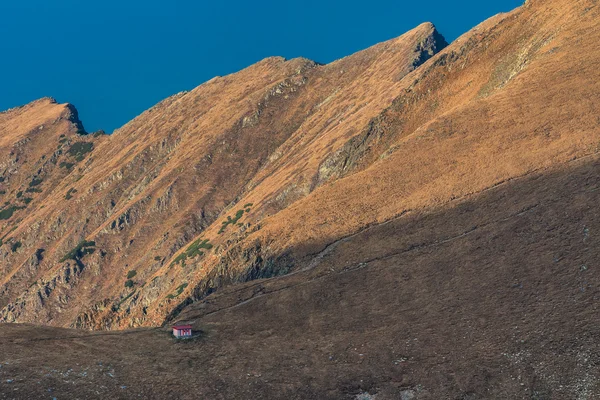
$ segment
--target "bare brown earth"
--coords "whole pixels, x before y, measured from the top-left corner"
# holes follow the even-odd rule
[[[21,207],[0,222],[0,320],[96,330],[160,326],[175,321],[192,322],[202,336],[189,342],[173,342],[164,328],[111,332],[89,332],[28,325],[0,324],[1,393],[7,398],[47,395],[49,387],[66,397],[317,398],[483,399],[488,398],[567,399],[599,398],[597,236],[600,220],[596,211],[600,144],[600,12],[595,0],[537,0],[486,21],[448,46],[432,24],[424,24],[400,37],[324,66],[305,59],[269,58],[231,76],[216,78],[191,91],[168,98],[109,136],[86,134],[73,108],[46,99],[0,114],[0,145],[1,163],[0,201]],[[28,188],[38,188],[27,203],[22,199]]]

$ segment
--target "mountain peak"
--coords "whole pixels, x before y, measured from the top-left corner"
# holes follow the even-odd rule
[[[425,29],[428,33],[426,37],[418,44],[417,50],[419,53],[413,65],[417,68],[419,66],[448,46],[448,43],[442,34],[437,29],[434,24],[430,22],[427,22],[420,25],[417,29]]]
[[[38,103],[47,104],[58,104],[57,100],[55,98],[48,96],[46,96],[34,101],[30,103],[33,104]]]

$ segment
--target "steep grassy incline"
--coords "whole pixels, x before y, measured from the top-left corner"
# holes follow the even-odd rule
[[[48,199],[56,193],[63,198],[61,214],[66,212],[64,199],[75,192],[70,185],[80,179],[95,147],[104,140],[103,133],[87,134],[78,118],[77,110],[71,104],[59,104],[53,99],[45,98],[29,104],[0,113],[0,282],[0,306],[4,306],[10,298],[18,294],[25,285],[29,286],[40,272],[40,267],[47,254],[47,248],[38,237],[27,238],[18,233],[24,229],[36,229],[24,222],[29,216],[38,212],[48,206]],[[57,239],[62,232],[46,232],[52,238]]]
[[[30,214],[16,228],[13,235],[23,246],[9,261],[14,274],[18,274],[24,261],[34,256],[36,248],[45,249],[41,267],[18,282],[6,275],[3,280],[8,304],[0,314],[5,321],[38,321],[55,325],[106,329],[144,324],[159,324],[185,297],[183,293],[190,288],[206,257],[222,253],[229,245],[231,235],[243,225],[241,213],[250,214],[252,209],[250,202],[236,205],[243,195],[257,186],[278,199],[268,209],[277,212],[318,186],[309,183],[319,166],[333,148],[342,146],[358,126],[363,125],[380,112],[404,89],[400,80],[447,44],[431,24],[424,24],[405,35],[323,67],[305,59],[269,58],[233,75],[216,78],[187,93],[180,93],[160,103],[117,131],[97,146],[78,179],[65,190],[45,199],[45,207]],[[204,237],[202,232],[220,216],[232,218],[221,233]],[[314,160],[305,165],[301,160],[308,152]],[[299,182],[304,189],[297,191],[289,188]]]
[[[595,0],[528,0],[522,8],[491,18],[448,45],[431,24],[423,24],[407,34],[328,65],[318,65],[308,60],[272,58],[163,101],[108,137],[84,137],[72,107],[43,100],[0,114],[0,145],[3,186],[12,200],[22,188],[42,188],[27,209],[15,209],[0,225],[0,233],[11,238],[0,246],[1,267],[0,320],[106,330],[130,327],[167,325],[161,328],[101,333],[0,323],[0,384],[31,399],[55,393],[70,398],[177,398],[462,399],[593,399],[600,392],[599,325],[600,271],[596,265],[600,255],[600,115],[600,7]],[[190,322],[198,336],[189,342],[170,339],[168,323]],[[59,165],[73,162],[70,173]]]
[[[451,202],[528,174],[554,168],[598,152],[598,68],[600,35],[597,4],[591,0],[531,2],[509,13],[489,19],[448,46],[432,24],[423,24],[402,36],[324,66],[305,59],[269,58],[233,75],[214,79],[189,92],[166,99],[108,137],[99,137],[92,147],[82,142],[66,155],[80,163],[75,173],[57,177],[56,189],[44,194],[43,203],[26,213],[17,208],[5,212],[10,215],[0,228],[11,240],[0,247],[5,267],[1,277],[0,320],[100,329],[158,325],[175,318],[187,306],[228,285],[309,269],[342,241],[372,226],[406,215],[443,209]],[[24,126],[14,138],[33,137],[31,131],[52,108],[43,101],[29,106],[36,114],[20,120],[21,109],[3,114],[4,127]],[[67,129],[83,130],[70,106],[66,108]],[[18,183],[38,185],[33,168]],[[8,188],[17,199],[18,185]]]
[[[327,253],[313,259],[312,269],[226,288],[189,307],[178,318],[193,325],[197,338],[178,342],[170,337],[169,328],[109,332],[91,332],[0,323],[1,395],[29,397],[101,398],[330,399],[593,399],[600,390],[600,326],[599,321],[600,273],[596,267],[600,252],[600,216],[595,206],[600,200],[600,159],[596,156],[505,183],[480,194],[452,202],[436,212],[415,212],[371,228],[338,243]]]
[[[328,183],[277,213],[262,219],[261,207],[268,207],[271,199],[258,186],[238,203],[253,203],[252,214],[242,223],[252,223],[256,217],[261,224],[250,230],[239,229],[236,239],[227,252],[212,261],[203,261],[203,270],[197,274],[197,287],[188,286],[189,296],[182,305],[201,299],[226,282],[238,282],[259,277],[269,277],[309,267],[314,256],[328,249],[331,244],[373,225],[410,213],[443,208],[452,201],[490,188],[515,178],[562,165],[572,160],[596,154],[600,140],[599,120],[594,110],[600,105],[598,79],[600,30],[597,5],[589,1],[567,2],[558,0],[550,2],[532,2],[510,13],[490,19],[463,36],[403,79],[405,90],[389,107],[324,162],[342,178]],[[206,237],[215,236],[226,219],[222,218],[206,230]]]

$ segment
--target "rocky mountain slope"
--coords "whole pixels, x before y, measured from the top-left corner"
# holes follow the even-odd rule
[[[186,344],[172,342],[162,329],[95,333],[0,324],[0,349],[9,363],[0,377],[12,380],[11,391],[39,394],[50,384],[73,397],[113,396],[247,398],[250,392],[270,398],[476,399],[480,398],[591,399],[600,391],[598,360],[600,277],[596,266],[600,220],[596,211],[600,144],[600,8],[595,0],[530,0],[515,11],[490,18],[449,45],[431,24],[424,24],[402,36],[324,66],[305,59],[269,58],[231,76],[216,78],[191,91],[168,98],[112,134],[86,134],[74,108],[46,99],[0,114],[0,239],[0,320],[96,330],[157,326],[176,321],[191,322],[202,337]],[[55,357],[56,344],[70,352]],[[83,362],[73,367],[74,351]]]
[[[404,35],[325,66],[307,60],[270,58],[231,76],[216,78],[187,93],[180,93],[162,102],[111,135],[86,135],[73,107],[45,99],[2,114],[2,152],[10,156],[2,169],[2,271],[1,320],[101,329],[156,325],[176,315],[185,305],[204,297],[226,284],[289,273],[310,266],[341,239],[389,219],[423,209],[432,209],[514,178],[596,152],[598,119],[592,111],[597,103],[595,44],[597,34],[594,3],[583,1],[571,3],[533,2],[511,13],[488,20],[449,45],[431,24],[424,24]]]
[[[564,167],[517,178],[470,198],[457,200],[443,209],[404,216],[370,228],[340,243],[313,268],[279,277],[227,287],[185,309],[178,318],[192,323],[197,337],[186,342],[170,338],[169,327],[93,333],[87,331],[15,324],[0,324],[0,398],[109,398],[330,399],[595,399],[600,391],[600,327],[598,316],[600,275],[598,271],[600,218],[593,204],[600,200],[600,159],[597,155],[568,163]]]
[[[163,101],[111,135],[91,144],[83,164],[61,179],[59,187],[39,186],[46,194],[43,204],[17,211],[3,222],[2,272],[2,320],[7,321],[35,321],[55,325],[102,329],[158,324],[185,299],[197,280],[215,268],[210,263],[227,254],[240,232],[255,228],[266,213],[275,213],[314,190],[319,163],[334,149],[341,146],[403,91],[402,78],[447,45],[431,24],[423,24],[407,34],[325,66],[303,59],[269,58],[231,76],[216,78],[187,93],[181,93]],[[247,215],[218,234],[217,230],[185,260],[175,261],[181,248],[185,250],[219,218],[239,211],[239,200],[249,192],[261,193],[264,199],[240,210]],[[39,112],[30,105],[20,111],[23,119],[32,118],[31,126],[41,126]],[[41,154],[55,151],[50,134],[45,136],[50,149],[35,147]],[[7,185],[18,179],[8,168],[3,175]],[[301,161],[306,153],[312,155],[309,165]],[[24,129],[12,134],[19,137],[29,135]],[[7,119],[6,131],[12,130],[12,119]],[[5,145],[8,152],[15,141],[7,140]],[[8,198],[15,195],[16,189],[5,193]],[[69,106],[52,105],[58,110]]]

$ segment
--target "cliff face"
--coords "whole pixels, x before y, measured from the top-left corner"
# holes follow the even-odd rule
[[[507,181],[596,154],[600,136],[595,110],[598,104],[598,10],[594,1],[529,2],[515,11],[489,19],[449,45],[431,24],[424,24],[399,37],[324,66],[305,59],[268,58],[238,73],[214,79],[187,93],[179,93],[156,105],[111,135],[86,135],[73,107],[42,100],[0,115],[0,139],[2,188],[6,200],[1,226],[0,320],[100,329],[157,325],[177,317],[185,307],[230,284],[312,270],[341,243],[351,242],[357,233],[399,217],[438,210]]]

